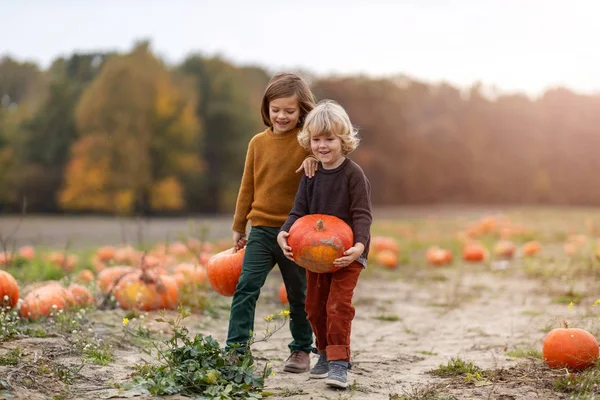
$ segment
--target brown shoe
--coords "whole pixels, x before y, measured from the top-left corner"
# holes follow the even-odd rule
[[[284,372],[298,373],[307,372],[310,368],[310,354],[303,351],[294,351],[286,361],[283,370]]]

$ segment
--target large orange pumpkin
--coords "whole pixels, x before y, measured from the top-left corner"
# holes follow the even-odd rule
[[[572,370],[580,370],[588,367],[594,365],[599,356],[599,349],[597,340],[593,335],[583,329],[575,328],[570,328],[565,320],[563,328],[556,328],[549,332],[544,340],[542,353],[545,361],[550,368],[568,368]]]
[[[232,296],[235,292],[238,281],[242,271],[242,266],[245,248],[235,252],[233,247],[213,255],[207,263],[206,272],[208,280],[212,288],[215,292],[224,296]]]
[[[72,294],[58,283],[52,282],[46,285],[34,289],[25,296],[19,310],[20,315],[25,318],[35,320],[43,316],[48,316],[53,312],[66,309],[76,304],[75,300]]]
[[[19,287],[14,277],[9,273],[0,269],[0,308],[4,307],[5,297],[7,297],[7,304],[11,309],[16,305],[19,299]]]
[[[119,282],[125,275],[133,271],[133,267],[123,266],[112,266],[104,269],[98,273],[97,277],[98,287],[102,292],[107,293],[113,289],[115,282]]]
[[[289,230],[288,244],[292,249],[295,261],[299,265],[313,272],[320,273],[325,273],[334,272],[342,268],[333,266],[333,262],[338,258],[342,257],[344,252],[348,249],[353,246],[353,233],[351,228],[342,220],[334,216],[322,214],[312,214],[297,219]]]
[[[138,309],[146,311],[161,309],[172,309],[176,307],[178,302],[179,296],[178,287],[176,281],[173,277],[166,275],[162,275],[151,269],[143,267],[127,274],[114,286],[114,296],[120,307],[124,309]]]

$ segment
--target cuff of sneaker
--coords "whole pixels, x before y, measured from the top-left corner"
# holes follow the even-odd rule
[[[343,345],[328,345],[326,351],[328,361],[345,361],[350,362],[350,347]]]
[[[335,360],[330,362],[333,364],[335,364],[340,365],[346,368],[349,368],[350,364],[348,361],[339,360]]]

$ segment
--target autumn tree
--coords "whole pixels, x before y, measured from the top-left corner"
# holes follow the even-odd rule
[[[14,211],[19,209],[22,202],[22,195],[18,193],[18,187],[20,180],[18,176],[19,169],[18,156],[18,144],[23,135],[22,124],[37,112],[41,100],[45,96],[47,84],[44,74],[35,64],[27,62],[19,62],[9,57],[3,57],[0,61],[0,210],[5,209]]]
[[[73,148],[72,157],[67,167],[64,187],[60,193],[59,201],[62,207],[68,210],[82,210],[108,212],[149,214],[153,212],[181,210],[186,207],[184,188],[181,183],[181,177],[188,171],[201,170],[201,162],[193,147],[200,133],[199,121],[195,113],[195,99],[179,86],[166,66],[150,52],[148,43],[139,43],[129,54],[110,57],[99,75],[83,93],[75,114],[76,125],[81,136]]]

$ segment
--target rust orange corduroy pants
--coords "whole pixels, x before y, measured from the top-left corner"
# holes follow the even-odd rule
[[[315,273],[307,270],[307,287],[305,309],[315,336],[316,346],[319,352],[326,355],[328,361],[340,360],[349,361],[351,353],[350,348],[351,325],[355,314],[355,309],[351,302],[363,265],[354,261],[353,263],[333,273]]]

